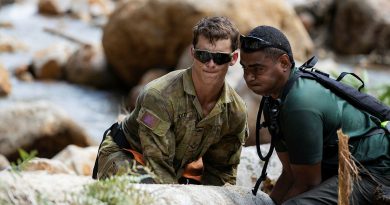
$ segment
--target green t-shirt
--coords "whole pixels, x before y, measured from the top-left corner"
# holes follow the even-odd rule
[[[361,137],[373,129],[377,128],[377,125],[370,119],[370,115],[359,110],[324,87],[314,80],[309,79],[299,78],[293,85],[281,107],[280,114],[280,128],[283,134],[283,139],[277,143],[276,148],[278,152],[288,151],[291,164],[314,164],[322,161],[323,176],[326,178],[337,173],[338,163],[338,152],[337,135],[336,131],[341,128],[344,134],[350,135],[350,150],[354,158],[356,159],[369,170],[376,173],[385,174],[390,174],[390,136],[385,134],[377,134],[365,137]]]

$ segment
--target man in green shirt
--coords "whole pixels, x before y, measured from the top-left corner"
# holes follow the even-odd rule
[[[191,67],[184,70],[174,71],[149,83],[140,94],[137,100],[135,109],[120,124],[116,125],[108,132],[99,149],[97,160],[97,178],[104,178],[114,175],[126,173],[134,165],[141,165],[149,169],[157,177],[155,181],[159,183],[195,183],[215,185],[235,184],[237,168],[240,160],[241,149],[248,135],[246,107],[243,101],[224,79],[229,67],[238,60],[238,50],[239,32],[235,26],[225,17],[202,18],[193,29],[193,46],[190,51],[194,61]],[[127,145],[124,150],[117,142],[124,138]]]
[[[299,78],[291,88],[284,100],[280,103],[278,121],[280,138],[276,142],[276,150],[283,167],[282,173],[275,185],[270,195],[276,204],[337,204],[338,194],[338,143],[337,130],[340,129],[350,137],[349,143],[352,156],[362,165],[360,174],[361,180],[355,183],[351,197],[351,204],[372,204],[375,187],[380,183],[390,186],[390,135],[383,130],[375,134],[370,131],[378,129],[378,125],[372,121],[368,113],[359,110],[324,87],[314,80]],[[253,29],[248,36],[241,36],[241,63],[244,70],[244,78],[249,88],[254,92],[263,96],[269,96],[275,100],[280,99],[287,82],[294,74],[296,70],[290,45],[288,40],[282,32],[275,28],[268,26],[260,26]]]

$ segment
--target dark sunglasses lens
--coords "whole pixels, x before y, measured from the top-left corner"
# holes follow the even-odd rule
[[[212,56],[209,52],[205,51],[196,50],[194,55],[196,59],[203,63],[209,62],[212,58]]]
[[[213,55],[213,60],[216,64],[221,65],[225,64],[231,61],[231,56],[230,54],[222,53],[215,53],[211,54]]]
[[[225,64],[231,61],[231,55],[226,53],[211,53],[207,51],[196,50],[194,54],[195,58],[198,60],[203,63],[207,63],[208,62],[212,59],[216,64],[221,65]]]
[[[245,50],[251,50],[253,51],[270,46],[272,45],[267,41],[260,39],[248,37],[242,37],[240,38],[241,44],[241,48]]]

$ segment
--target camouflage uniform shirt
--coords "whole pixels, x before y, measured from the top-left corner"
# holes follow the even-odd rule
[[[185,70],[173,71],[162,77],[153,81],[146,86],[137,99],[136,107],[133,111],[121,124],[127,139],[133,149],[143,154],[147,166],[165,183],[176,183],[183,173],[185,165],[194,161],[201,157],[203,160],[204,170],[201,184],[222,185],[226,183],[235,184],[237,168],[240,158],[241,149],[248,135],[246,107],[243,101],[233,89],[225,82],[222,93],[215,106],[207,116],[203,116],[201,106],[196,96],[191,74],[191,68]]]

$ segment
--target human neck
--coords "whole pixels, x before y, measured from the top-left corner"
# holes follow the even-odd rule
[[[212,83],[213,84],[207,83],[207,84],[202,81],[194,76],[193,75],[193,79],[194,87],[196,92],[197,98],[202,108],[204,116],[205,116],[213,109],[219,98],[222,92],[224,84],[224,82],[225,81]]]
[[[275,91],[272,91],[270,95],[273,99],[277,99],[281,97],[283,91],[286,85],[290,75],[292,71],[290,70],[292,69],[290,69],[286,71],[281,77],[279,81],[278,86],[273,90]]]

